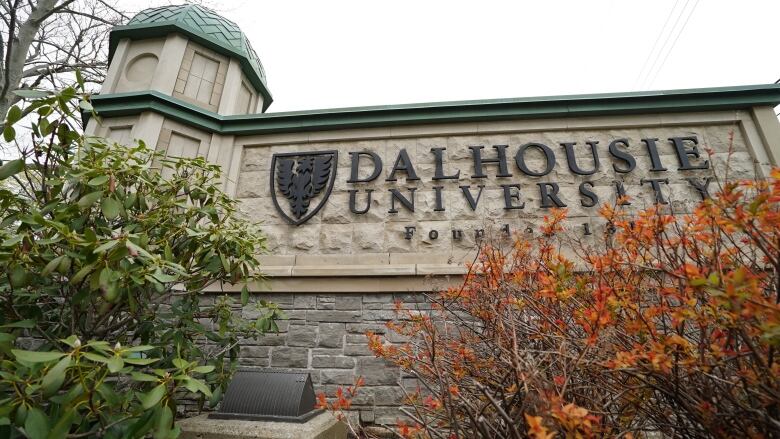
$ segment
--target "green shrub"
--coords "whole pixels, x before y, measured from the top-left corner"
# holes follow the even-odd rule
[[[244,284],[259,280],[257,254],[264,249],[264,238],[255,225],[239,217],[236,202],[223,192],[219,167],[201,158],[171,158],[154,151],[141,142],[126,146],[80,134],[74,124],[79,110],[91,111],[87,98],[72,88],[36,99],[9,111],[3,130],[5,138],[17,146],[21,158],[0,165],[0,274],[0,356],[0,424],[12,437],[22,434],[32,438],[91,437],[177,437],[178,431],[174,424],[178,397],[197,394],[201,402],[217,403],[236,365],[239,339],[276,329],[277,307],[261,301],[258,320],[246,321],[228,296],[203,293],[209,285]],[[246,307],[250,293],[245,286],[240,297]],[[31,130],[18,129],[20,124],[30,122]]]

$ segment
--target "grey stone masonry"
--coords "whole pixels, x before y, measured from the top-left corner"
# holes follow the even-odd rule
[[[278,303],[288,318],[279,323],[280,333],[264,335],[257,340],[242,340],[239,364],[246,367],[269,367],[299,370],[310,373],[317,393],[323,392],[329,397],[333,397],[340,386],[352,385],[359,376],[366,381],[353,402],[354,415],[359,417],[364,424],[394,424],[403,417],[398,409],[404,397],[400,385],[402,375],[398,369],[375,357],[368,347],[365,333],[369,331],[385,335],[390,342],[402,342],[403,338],[387,329],[385,324],[394,317],[395,301],[402,301],[410,307],[424,310],[431,309],[422,294],[399,293],[343,294],[290,294],[255,296]]]

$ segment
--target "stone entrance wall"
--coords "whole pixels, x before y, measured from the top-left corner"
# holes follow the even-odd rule
[[[476,249],[475,229],[496,233],[507,223],[513,234],[537,229],[548,210],[540,200],[539,183],[556,183],[570,213],[570,229],[582,236],[588,223],[594,239],[604,226],[598,215],[598,206],[588,206],[579,185],[588,181],[601,204],[616,201],[616,182],[633,198],[632,211],[653,205],[658,194],[643,179],[668,178],[659,189],[676,213],[689,212],[702,198],[688,178],[703,182],[709,177],[730,178],[752,178],[762,175],[767,165],[749,115],[744,112],[715,112],[690,115],[634,115],[621,118],[506,122],[475,126],[466,124],[431,126],[409,131],[380,129],[324,133],[318,140],[310,133],[237,137],[230,179],[237,185],[235,194],[245,214],[262,225],[271,255],[261,258],[270,282],[251,286],[257,297],[277,303],[290,318],[280,323],[281,332],[243,342],[239,361],[242,366],[301,369],[311,374],[316,390],[332,397],[338,387],[352,385],[359,376],[366,382],[353,403],[354,413],[365,424],[395,424],[401,415],[398,407],[403,399],[402,385],[410,385],[414,380],[372,355],[364,332],[384,333],[390,342],[404,342],[397,334],[388,334],[384,323],[395,318],[395,301],[427,311],[424,292],[436,291],[459,281]],[[272,155],[324,151],[338,150],[337,170],[333,190],[320,211],[303,225],[291,225],[275,210],[270,186]],[[539,178],[522,171],[514,158],[521,145],[535,142],[548,146],[555,158],[555,168],[548,174]],[[378,179],[365,183],[350,183],[351,165],[350,152],[372,152],[381,158],[384,167]],[[500,177],[496,163],[484,165],[485,178],[473,178],[477,171],[472,146],[481,146],[484,159],[497,158],[497,145],[506,145],[507,166],[512,176]],[[707,168],[686,171],[671,137],[695,137],[700,157],[689,156],[692,164]],[[593,142],[599,158],[598,170],[591,175],[578,175],[569,168],[565,142],[578,142],[575,151],[578,165],[585,170],[593,167],[593,154],[586,142]],[[437,165],[431,148],[446,148],[445,174],[452,175],[460,169],[459,179],[433,181]],[[408,172],[399,172],[396,180],[387,181],[402,150],[407,154],[420,180],[408,179]],[[392,212],[391,188],[408,195],[413,187],[417,191],[414,212],[397,204],[398,212]],[[364,207],[368,189],[375,191],[369,212],[360,215],[349,211],[350,190],[361,190],[359,208]],[[525,209],[508,209],[501,184],[518,184],[522,194],[512,202],[526,202]],[[624,139],[618,147],[636,160],[636,168],[627,174],[616,170],[627,165],[609,146],[618,139]],[[655,165],[644,139],[657,139],[657,154],[666,171],[650,171]],[[485,187],[476,209],[471,209],[462,187],[468,185],[475,198],[480,184]],[[532,154],[526,157],[528,168],[542,169],[547,161]],[[440,187],[446,210],[437,210],[435,185]],[[363,161],[359,176],[371,174],[370,162]],[[411,240],[404,235],[409,226],[417,228]],[[461,239],[454,239],[455,228],[464,231]],[[438,230],[438,239],[431,239],[430,230]],[[240,287],[228,287],[222,291],[238,291]],[[257,317],[245,309],[245,318]]]
[[[248,217],[260,223],[268,238],[268,251],[274,256],[263,259],[265,273],[272,278],[270,292],[420,292],[420,277],[463,274],[463,264],[471,258],[480,231],[508,230],[507,236],[536,229],[555,203],[543,194],[553,192],[569,212],[569,228],[587,241],[599,235],[605,226],[598,213],[600,204],[614,203],[621,192],[632,198],[628,211],[647,208],[660,199],[679,213],[690,212],[703,197],[697,184],[716,192],[719,180],[765,177],[770,162],[750,113],[742,111],[686,114],[628,115],[620,117],[518,121],[339,131],[330,133],[305,133],[238,136],[229,178],[236,183],[235,194]],[[338,151],[332,193],[322,191],[309,200],[311,208],[323,206],[301,225],[292,225],[279,213],[291,204],[270,183],[279,171],[271,168],[275,157]],[[395,277],[399,285],[397,289],[381,289],[382,285],[347,287],[365,277]],[[373,180],[362,182],[374,173],[378,159],[383,164]],[[503,155],[504,169],[495,161]],[[415,205],[403,206],[402,197]],[[436,179],[436,174],[457,177]]]

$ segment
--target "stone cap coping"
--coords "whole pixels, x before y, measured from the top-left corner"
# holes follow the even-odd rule
[[[466,263],[474,260],[475,251],[464,251],[457,253],[373,253],[353,255],[263,255],[259,257],[261,266],[260,271],[268,277],[350,277],[460,275],[468,273]]]
[[[346,438],[346,426],[336,419],[332,413],[324,412],[303,423],[210,419],[207,414],[181,420],[177,422],[182,431],[181,435],[182,439],[286,439],[333,439]]]

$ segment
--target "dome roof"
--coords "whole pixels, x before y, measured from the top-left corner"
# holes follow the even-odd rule
[[[195,41],[223,54],[237,58],[241,61],[242,69],[254,86],[264,97],[264,110],[271,103],[272,99],[267,87],[265,72],[258,56],[246,36],[236,24],[205,7],[193,4],[183,4],[157,7],[146,9],[131,18],[127,25],[115,27],[111,32],[110,57],[113,53],[119,39],[124,38],[139,39],[155,37],[172,32],[181,32]]]

